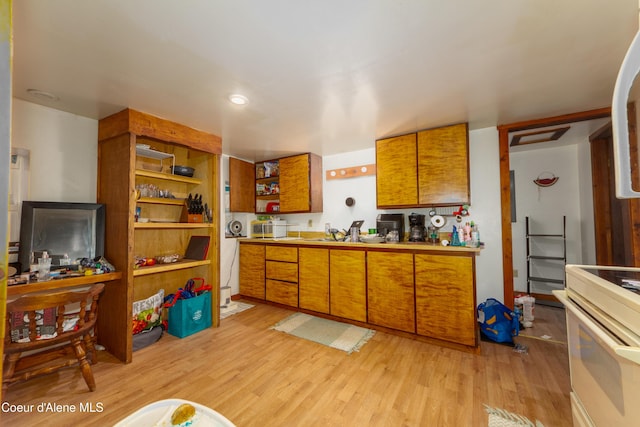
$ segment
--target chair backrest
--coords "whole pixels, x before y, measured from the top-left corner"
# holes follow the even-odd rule
[[[87,290],[80,291],[71,289],[48,292],[27,294],[21,296],[15,300],[7,303],[6,312],[5,352],[11,352],[15,346],[15,351],[20,351],[19,347],[23,347],[26,342],[18,342],[12,341],[12,330],[20,329],[24,334],[28,330],[28,336],[23,336],[23,341],[28,341],[32,348],[38,341],[45,345],[48,340],[40,338],[38,320],[47,320],[48,315],[55,318],[55,322],[52,322],[57,337],[68,335],[82,335],[94,327],[97,319],[98,299],[105,286],[103,283],[97,283]],[[65,321],[72,312],[77,318],[77,322],[73,328],[65,330]]]

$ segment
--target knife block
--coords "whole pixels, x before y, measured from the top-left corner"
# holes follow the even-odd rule
[[[185,200],[185,204],[183,206],[180,219],[180,222],[193,223],[203,223],[203,214],[192,214],[188,212],[188,205],[186,201]]]

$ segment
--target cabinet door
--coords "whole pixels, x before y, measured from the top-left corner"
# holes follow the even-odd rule
[[[330,313],[333,315],[363,322],[367,321],[366,304],[366,276],[365,251],[359,250],[332,250],[330,252]]]
[[[376,141],[376,191],[378,208],[410,206],[414,206],[418,203],[416,149],[416,133]]]
[[[280,159],[280,213],[303,212],[310,212],[310,185],[309,176],[310,170],[309,159],[309,155],[305,154]]]
[[[414,281],[414,265],[413,254],[367,251],[367,280],[368,316],[368,322],[374,324],[408,332],[415,333],[415,304]]]
[[[244,244],[240,244],[239,255],[240,253],[239,268],[239,282],[240,294],[247,296],[261,299],[265,299],[265,245]]]
[[[469,162],[468,143],[468,127],[467,123],[426,130],[418,132],[418,187],[419,197],[418,204],[423,205],[458,205],[470,203]]]
[[[475,315],[476,306],[475,302],[474,261],[473,256],[463,256],[415,254],[416,319],[418,334],[470,346],[477,346],[477,327]]]
[[[229,208],[231,212],[255,212],[255,168],[254,164],[231,157],[229,159],[229,185],[230,189],[229,200]]]
[[[299,304],[300,308],[311,310],[323,313],[329,313],[329,250],[316,248],[299,248]]]

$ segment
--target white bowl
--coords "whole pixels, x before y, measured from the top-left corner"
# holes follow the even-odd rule
[[[381,236],[374,235],[370,236],[366,235],[362,235],[361,234],[360,239],[363,243],[383,243],[385,240],[385,238]]]

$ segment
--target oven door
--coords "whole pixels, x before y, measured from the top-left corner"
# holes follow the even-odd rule
[[[572,410],[574,414],[574,424],[579,425],[610,426],[637,426],[640,419],[640,404],[637,399],[640,394],[640,348],[628,345],[610,331],[605,328],[584,310],[567,297],[566,291],[554,291],[554,295],[565,305],[567,316],[567,333],[572,392]],[[614,331],[611,322],[606,324]]]

